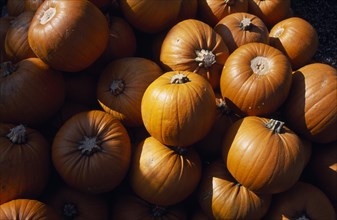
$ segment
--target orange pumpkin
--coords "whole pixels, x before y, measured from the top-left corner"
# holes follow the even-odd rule
[[[219,85],[219,80],[222,68],[229,54],[227,46],[223,41],[220,35],[217,34],[212,27],[201,21],[193,19],[188,19],[178,23],[171,28],[166,35],[163,41],[160,52],[160,61],[164,70],[169,71],[188,71],[197,73],[209,80],[213,88],[217,88]]]
[[[289,93],[292,81],[292,71],[291,66],[286,56],[278,50],[266,44],[253,42],[243,45],[234,51],[228,58],[222,71],[220,82],[220,88],[222,96],[229,108],[238,114],[243,115],[269,115],[277,111],[282,105],[286,99]]]
[[[94,63],[104,51],[108,42],[109,28],[107,20],[103,14],[94,4],[87,0],[79,0],[65,1],[49,0],[43,2],[36,12],[30,25],[28,33],[29,44],[36,55],[38,57],[55,69],[63,71],[76,72],[84,69]]]
[[[318,35],[315,29],[309,22],[302,18],[296,17],[290,17],[292,18],[285,19],[275,24],[270,31],[269,35],[270,37],[270,45],[282,51],[289,59],[291,63],[294,70],[295,70],[309,63],[310,63],[318,48],[319,42]]]
[[[164,144],[170,146],[175,146],[184,147],[195,143],[205,137],[211,128],[215,120],[216,112],[215,95],[211,86],[207,80],[196,73],[183,71],[171,71],[163,74],[153,81],[147,88],[144,93],[141,104],[141,112],[143,123],[149,134]]]

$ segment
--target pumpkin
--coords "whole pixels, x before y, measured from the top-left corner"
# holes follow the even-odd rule
[[[199,156],[193,148],[183,148],[172,146],[165,146],[153,137],[147,137],[134,149],[129,176],[130,185],[135,194],[146,201],[153,204],[163,206],[175,205],[184,200],[195,191],[201,177],[201,161]]]
[[[30,25],[32,19],[34,15],[34,11],[27,11],[23,12],[19,15],[12,21],[10,26],[7,32],[5,42],[5,50],[7,55],[11,61],[16,62],[17,62],[24,59],[32,57],[36,57],[30,46],[28,42],[28,29]]]
[[[156,219],[177,220],[187,220],[187,212],[180,205],[166,206],[161,206],[149,203],[142,199],[132,193],[124,193],[113,198],[113,201],[111,205],[111,219],[121,219],[125,220],[144,219]]]
[[[210,219],[250,219],[253,215],[255,219],[259,219],[266,214],[271,202],[271,194],[257,194],[243,186],[233,178],[227,169],[225,163],[220,160],[216,160],[206,167],[198,190],[198,200],[202,209]]]
[[[220,88],[222,96],[229,108],[238,114],[243,115],[269,115],[276,112],[282,105],[286,99],[289,93],[292,81],[292,71],[291,66],[286,56],[278,50],[266,44],[254,42],[243,45],[230,54],[222,71],[220,82]]]
[[[304,144],[299,136],[287,127],[286,127],[282,121],[255,116],[248,116],[235,122],[228,130],[224,137],[223,150],[223,158],[229,171],[238,182],[247,188],[255,192],[262,193],[267,193],[271,194],[283,192],[293,186],[299,179],[304,168],[307,157],[308,145]]]
[[[129,167],[131,151],[130,140],[127,132],[125,128],[118,119],[109,114],[99,110],[92,110],[76,114],[66,121],[58,131],[55,136],[52,145],[52,162],[57,172],[66,184],[80,191],[92,194],[104,193],[112,190],[121,183],[125,176]]]
[[[283,220],[298,219],[313,219],[336,220],[336,215],[334,209],[331,203],[327,197],[320,189],[309,183],[303,182],[298,182],[288,190],[274,196],[269,210],[265,217],[262,219],[266,220],[285,219]]]
[[[29,58],[20,61],[14,65],[9,62],[1,63],[0,68],[0,122],[17,123],[22,123],[30,125],[40,124],[50,118],[56,113],[63,103],[65,98],[65,90],[64,79],[61,73],[52,69],[39,58]]]
[[[162,66],[165,71],[188,71],[197,73],[209,80],[213,88],[217,88],[219,85],[219,80],[222,68],[229,54],[227,46],[223,41],[220,35],[217,34],[212,27],[201,21],[193,19],[188,19],[178,23],[171,28],[166,35],[163,41],[160,52],[160,61]]]
[[[137,41],[136,36],[133,29],[129,23],[122,17],[112,16],[108,16],[109,26],[109,39],[107,47],[104,53],[104,55],[108,61],[108,62],[117,59],[125,57],[133,57],[136,53],[137,45]]]
[[[290,8],[291,4],[291,0],[248,0],[248,12],[257,16],[262,19],[265,24],[270,28],[278,22],[287,18],[289,15]]]
[[[161,68],[154,62],[148,59],[139,57],[129,57],[127,58],[123,58],[110,62],[105,68],[98,79],[97,88],[97,99],[102,108],[107,112],[118,118],[125,126],[142,126],[143,124],[141,113],[141,103],[143,95],[147,87],[157,78],[162,74]]]
[[[76,72],[84,69],[96,61],[106,48],[108,42],[109,28],[107,20],[103,14],[94,4],[87,0],[79,0],[65,1],[49,0],[43,2],[36,12],[31,22],[28,32],[28,40],[30,45],[36,56],[41,59],[55,69],[70,72]]]
[[[107,202],[102,195],[93,195],[78,191],[65,185],[61,185],[46,195],[45,203],[51,207],[60,217],[60,219],[97,219],[104,220],[108,219],[108,209]]]
[[[0,219],[4,220],[23,219],[30,219],[49,220],[55,220],[59,219],[54,210],[44,203],[38,200],[28,199],[16,199],[0,205]]]
[[[198,0],[198,7],[200,19],[201,20],[213,27],[222,19],[227,16],[234,13],[241,12],[247,12],[248,10],[248,0]]]
[[[327,144],[316,144],[314,145],[312,157],[308,166],[311,174],[313,178],[313,183],[326,194],[331,201],[337,201],[337,186],[336,188],[337,182],[337,141]]]
[[[209,82],[203,77],[196,73],[184,71],[170,71],[161,75],[150,84],[145,91],[141,103],[141,112],[143,123],[149,134],[165,145],[183,147],[192,145],[207,135],[213,124],[215,119],[216,113],[215,94]]]
[[[229,50],[229,53],[231,53],[236,49],[241,46],[245,44],[253,42],[257,42],[267,44],[269,43],[269,32],[266,26],[260,18],[255,15],[244,12],[238,12],[229,15],[220,20],[215,26],[214,29],[222,38]]]
[[[197,9],[195,0],[178,0],[174,1],[160,0],[144,0],[140,1],[136,0],[120,0],[119,5],[123,15],[130,24],[135,28],[142,32],[149,33],[157,33],[166,29],[169,28],[176,23],[176,21],[187,17],[186,16],[191,16],[196,13],[196,9]],[[190,3],[193,10],[192,13],[186,13]]]
[[[337,112],[337,70],[333,67],[327,64],[319,63],[313,63],[304,66],[293,73],[293,77],[291,89],[282,109],[282,113],[288,126],[296,132],[302,135],[311,141],[319,143],[329,143],[337,140],[337,116],[336,118]]]
[[[49,179],[50,167],[50,147],[45,137],[37,130],[26,126],[10,124],[0,123],[0,201],[0,205],[11,200],[25,197],[26,198],[36,198],[43,192]]]
[[[5,62],[3,61],[8,61],[9,59],[5,51],[5,40],[9,27],[10,29],[10,24],[15,17],[13,16],[2,16],[4,17],[0,17],[0,63]]]
[[[319,42],[317,31],[315,29],[309,22],[302,18],[296,17],[290,17],[279,22],[274,25],[271,29],[269,34],[270,38],[270,45],[282,51],[289,59],[291,63],[294,70],[295,70],[305,65],[310,63],[318,48]]]

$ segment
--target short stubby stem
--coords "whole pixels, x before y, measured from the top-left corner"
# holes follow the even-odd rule
[[[196,55],[195,61],[198,62],[198,66],[200,67],[204,66],[203,67],[207,69],[211,67],[215,62],[216,64],[216,57],[213,53],[213,52],[208,50],[202,49],[201,50],[197,50],[195,51]]]
[[[267,128],[271,130],[275,133],[281,133],[281,131],[283,127],[284,123],[285,124],[284,122],[273,119],[270,119],[265,125]]]
[[[216,103],[218,111],[222,113],[224,115],[228,115],[232,113],[233,113],[231,109],[228,107],[224,99],[222,98],[216,98]]]
[[[167,212],[166,208],[165,207],[157,206],[159,205],[154,205],[153,207],[152,205],[151,211],[151,215],[154,217],[160,217],[164,216]]]
[[[168,146],[168,148],[169,148],[179,155],[183,156],[187,154],[188,153],[188,149],[186,148],[174,146]]]
[[[250,30],[252,26],[252,22],[251,19],[247,18],[244,18],[240,23],[240,28],[245,31],[248,30]]]
[[[224,0],[224,2],[226,5],[233,6],[235,4],[235,0]]]
[[[110,90],[113,95],[117,96],[122,93],[123,93],[123,92],[125,88],[125,84],[123,80],[119,79],[115,80],[113,80],[110,86]]]
[[[81,152],[81,154],[86,156],[90,156],[95,153],[99,151],[101,151],[101,148],[98,144],[97,138],[96,137],[92,137],[90,138],[86,136],[85,135],[84,140],[80,141],[80,144],[78,148]]]
[[[7,61],[0,64],[0,77],[5,77],[10,75],[17,70],[17,68],[11,61]]]
[[[284,32],[284,28],[281,28],[281,27],[277,29],[272,37],[279,38],[282,34]]]
[[[268,73],[269,69],[269,63],[267,58],[262,56],[258,56],[254,58],[253,58],[250,63],[251,64],[251,68],[255,74],[264,75]]]
[[[189,82],[190,82],[190,80],[185,74],[181,73],[178,73],[173,76],[172,77],[170,83],[173,84],[183,84]]]
[[[303,215],[295,219],[296,220],[310,220],[304,213]]]
[[[72,203],[65,203],[63,207],[63,212],[62,212],[64,217],[67,219],[74,219],[77,215],[78,217],[78,211],[76,205]]]
[[[40,24],[44,25],[45,24],[47,23],[55,16],[56,12],[56,8],[52,7],[51,7],[47,9],[44,13],[40,20]]]
[[[24,126],[23,125],[19,125],[15,127],[9,130],[11,131],[7,134],[7,139],[8,137],[10,141],[15,144],[22,144],[26,142],[26,130]]]

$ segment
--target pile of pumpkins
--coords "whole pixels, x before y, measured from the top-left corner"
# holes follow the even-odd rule
[[[337,211],[337,70],[332,66],[312,60],[319,46],[317,31],[309,22],[293,14],[289,0],[46,0],[6,0],[7,13],[0,18],[0,219],[126,219],[312,219],[335,220]]]

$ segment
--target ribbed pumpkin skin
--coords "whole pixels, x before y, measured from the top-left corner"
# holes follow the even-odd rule
[[[231,14],[238,12],[247,12],[248,10],[248,0],[198,0],[198,8],[201,20],[213,27],[223,18]]]
[[[334,209],[331,203],[327,197],[320,189],[313,185],[309,183],[303,182],[297,182],[293,187],[286,191],[276,195],[273,197],[272,202],[267,214],[263,219],[266,220],[271,220],[280,219],[284,220],[299,219],[313,219],[336,220],[336,215]]]
[[[238,114],[245,115],[267,115],[273,113],[280,108],[286,99],[290,90],[292,79],[292,70],[287,57],[278,50],[268,45],[254,42],[243,45],[232,53],[228,58],[222,71],[220,82],[220,87],[221,93],[228,107]]]
[[[113,61],[108,64],[100,75],[97,85],[97,99],[99,103],[106,112],[113,115],[123,122],[123,124],[134,127],[143,125],[141,113],[141,103],[144,92],[149,85],[162,74],[161,68],[154,62],[148,59],[137,57],[129,57],[127,58],[123,58]]]
[[[221,36],[216,33],[212,27],[201,21],[194,19],[188,19],[178,23],[172,27],[166,35],[163,41],[160,52],[160,62],[164,70],[169,71],[188,71],[197,73],[209,80],[213,88],[217,88],[219,85],[219,80],[222,68],[229,54],[228,49]],[[206,64],[202,61],[197,61],[197,51],[203,50],[201,49],[212,52],[214,56],[214,63]]]
[[[39,124],[52,117],[63,104],[65,97],[65,90],[64,79],[61,73],[52,69],[38,58],[27,58],[15,64],[13,72],[6,76],[0,68],[0,122],[13,123],[23,123],[31,125]]]
[[[49,0],[43,2],[35,13],[28,32],[28,40],[32,49],[37,56],[54,68],[58,70],[70,72],[76,72],[84,69],[92,64],[103,53],[106,48],[108,41],[109,28],[107,20],[103,14],[94,4],[87,0],[58,1],[54,0]],[[55,14],[50,16],[50,20],[45,21],[45,13],[55,9]]]
[[[255,192],[264,193],[278,193],[289,189],[299,179],[304,167],[306,161],[307,145],[304,145],[298,135],[283,125],[280,134],[265,126],[269,119],[255,116],[248,116],[235,122],[229,129],[224,138],[223,151],[223,158],[227,166],[229,171],[236,180],[244,186]]]
[[[25,139],[22,143],[17,143],[15,139],[11,140],[8,136],[13,128],[17,127],[17,125],[0,123],[0,192],[0,205],[11,200],[21,198],[36,198],[42,193],[46,186],[49,179],[50,169],[50,147],[45,137],[38,131],[28,127],[24,127],[25,131],[23,135]],[[19,136],[18,132],[10,134],[14,136]]]
[[[270,205],[271,199],[272,198],[270,194],[260,195],[253,192],[238,183],[231,175],[226,168],[226,166],[223,161],[217,160],[210,164],[203,173],[203,176],[198,191],[198,201],[204,212],[212,219],[245,219],[249,220],[253,216],[258,219],[265,215]]]
[[[199,183],[201,176],[201,161],[199,156],[193,148],[185,148],[167,147],[153,137],[148,137],[140,143],[134,150],[133,157],[130,169],[129,178],[131,187],[138,196],[150,203],[163,206],[167,206],[177,204],[185,199],[193,193]]]
[[[52,160],[55,168],[63,180],[70,186],[78,190],[89,193],[94,194],[107,192],[113,189],[122,181],[126,174],[129,166],[131,154],[131,146],[129,137],[125,128],[118,119],[109,114],[99,110],[90,110],[92,111],[82,112],[75,115],[65,122],[55,135],[52,146]]]
[[[0,205],[0,219],[3,220],[22,220],[26,219],[37,220],[57,220],[59,219],[55,212],[51,208],[41,201],[28,199],[16,199]]]
[[[144,125],[149,134],[164,144],[170,146],[186,147],[204,138],[211,128],[214,122],[216,114],[216,110],[215,95],[211,86],[208,81],[201,76],[195,73],[183,71],[171,71],[165,73],[152,82],[147,88],[143,96],[141,106],[141,113]],[[172,78],[178,74],[185,75],[189,81],[185,83],[179,84],[171,83]]]
[[[257,42],[267,44],[269,43],[269,32],[266,26],[260,18],[255,15],[249,13],[243,12],[237,12],[239,13],[234,13],[227,16],[222,19],[215,25],[214,30],[220,35],[227,46],[230,54],[236,49],[241,46],[245,44],[253,42]],[[247,20],[251,23],[245,27],[245,22]]]
[[[337,140],[337,107],[337,70],[330,65],[319,63],[312,63],[314,64],[309,64],[299,69],[293,73],[293,81],[289,96],[284,104],[283,113],[285,120],[289,127],[298,133],[303,135],[310,140],[319,143],[329,143]]]
[[[294,70],[300,68],[309,63],[315,54],[318,48],[319,42],[318,35],[314,27],[307,21],[301,18],[297,17],[290,17],[292,18],[285,19],[279,22],[273,26],[269,33],[270,39],[270,45],[282,51],[286,55],[287,55],[291,63]]]
[[[24,12],[23,12],[19,15],[12,21],[10,26],[6,35],[5,46],[5,50],[7,55],[11,61],[16,62],[17,62],[24,59],[32,57],[36,57],[36,56],[30,47],[29,43],[28,42],[28,32],[29,26],[34,15],[34,11],[26,11]]]

